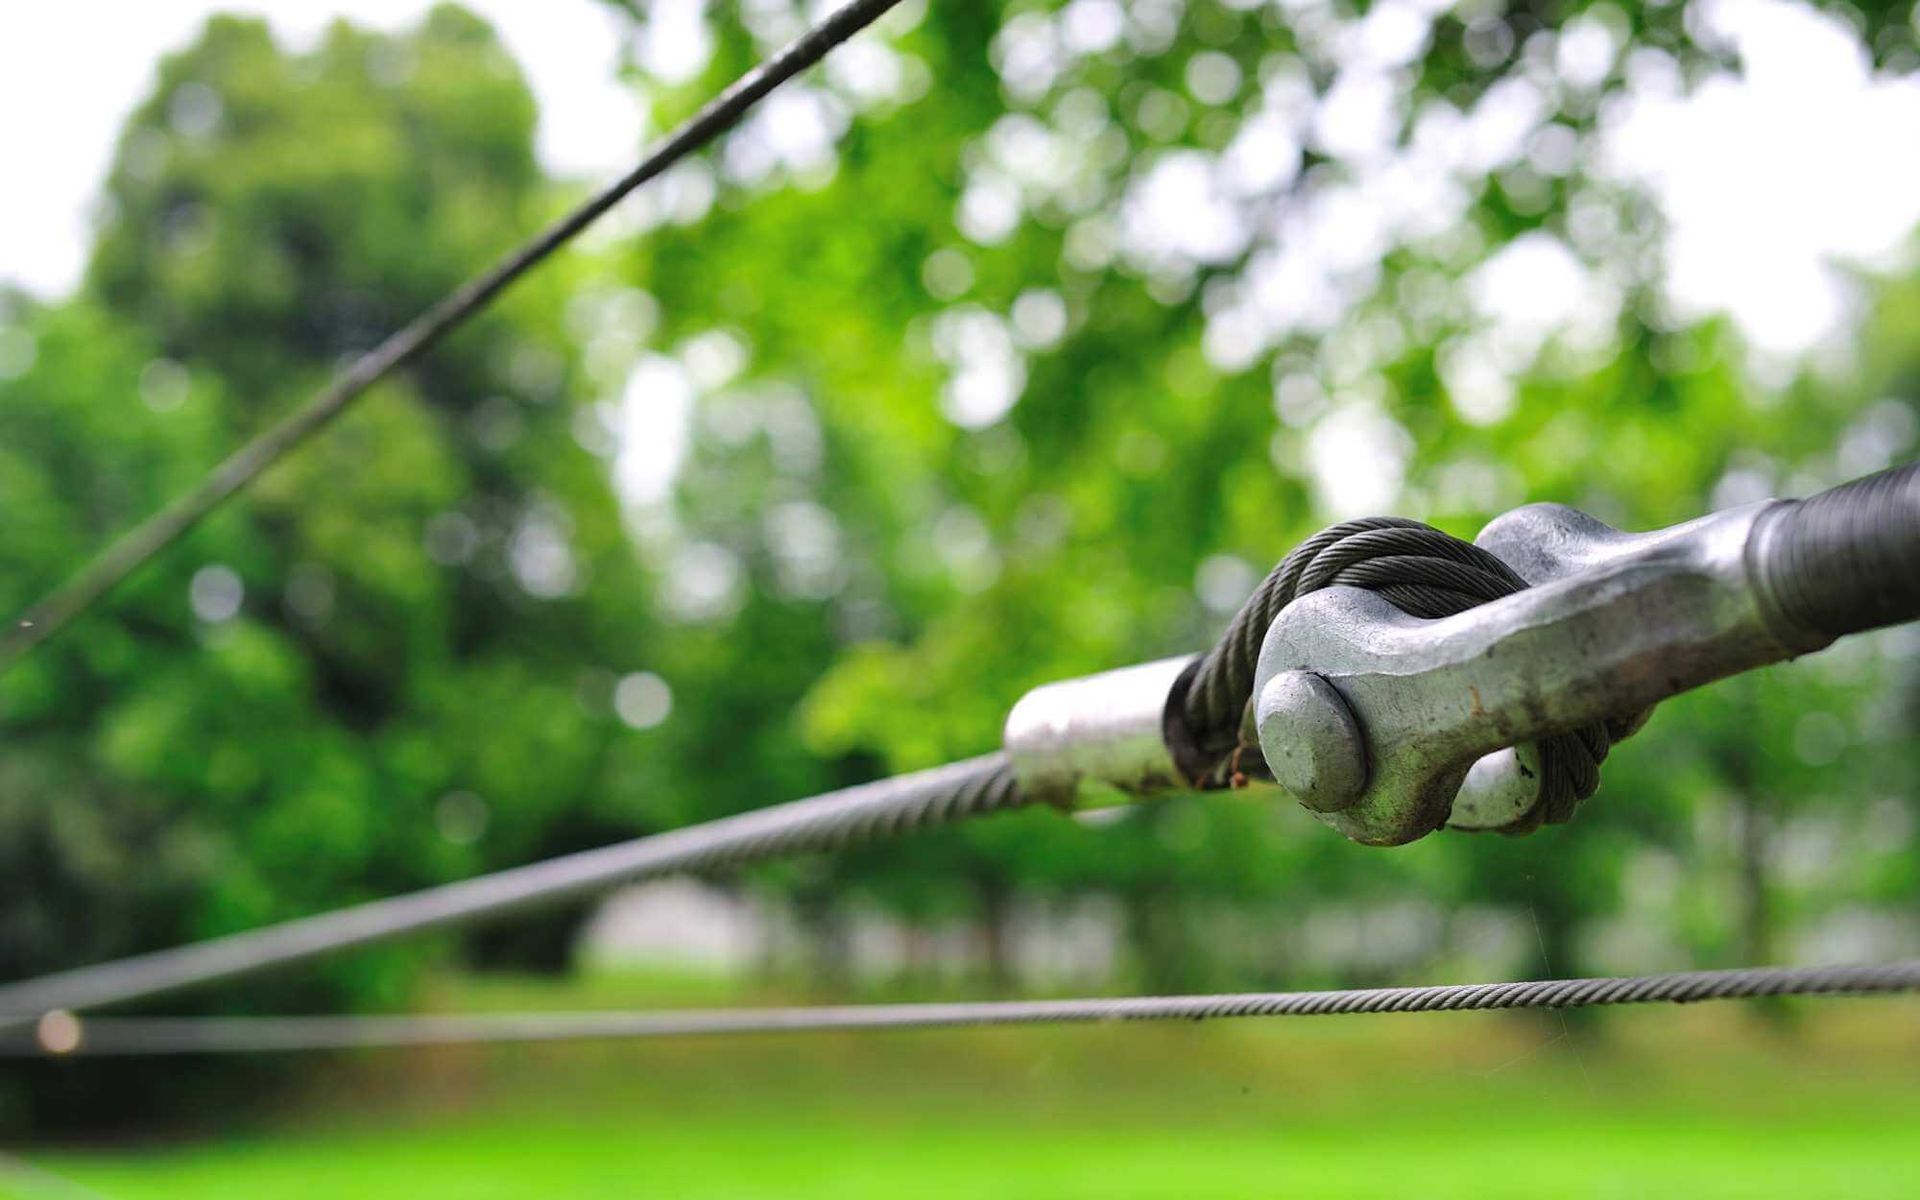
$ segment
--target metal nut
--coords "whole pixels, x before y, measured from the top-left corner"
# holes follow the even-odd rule
[[[1329,682],[1314,673],[1296,670],[1277,673],[1262,690],[1257,700],[1256,715],[1261,749],[1276,781],[1308,808],[1318,812],[1338,812],[1354,804],[1364,792],[1367,778],[1367,757],[1359,726],[1346,702]]]

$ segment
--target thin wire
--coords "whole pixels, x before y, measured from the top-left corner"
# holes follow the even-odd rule
[[[1665,1002],[1679,1003],[1772,996],[1865,996],[1920,992],[1920,960],[1875,965],[1812,967],[1759,967],[1622,977],[1308,992],[752,1009],[419,1016],[345,1016],[70,1019],[58,1040],[14,1038],[0,1043],[0,1055],[17,1057],[37,1054],[146,1055],[299,1051],[454,1044],[660,1038],[685,1036],[1239,1018],[1374,1013],[1568,1008]]]
[[[96,604],[130,574],[176,541],[219,505],[336,418],[374,383],[416,358],[632,192],[731,127],[760,100],[898,4],[901,0],[851,0],[766,62],[740,78],[656,146],[637,167],[449,295],[353,363],[304,404],[227,458],[193,487],[107,547],[65,583],[28,609],[0,638],[0,674]]]
[[[657,876],[736,865],[785,855],[830,849],[875,836],[890,836],[1028,805],[1003,754],[997,753],[701,824],[224,937],[0,986],[0,1032],[27,1024],[46,1013],[86,1009],[236,977],[414,933],[459,926]]]

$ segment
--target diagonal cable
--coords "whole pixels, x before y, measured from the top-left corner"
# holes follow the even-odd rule
[[[781,856],[832,849],[877,836],[892,836],[1029,805],[1003,754],[997,753],[435,887],[171,949],[0,985],[0,1034],[52,1011],[91,1008],[241,976],[419,932],[456,927],[654,877],[756,862]]]
[[[895,6],[901,0],[851,0],[765,62],[742,77],[656,145],[635,168],[465,284],[352,363],[319,392],[215,467],[199,483],[119,538],[0,633],[0,674],[105,598],[121,581],[184,535],[213,510],[330,423],[375,383],[421,355],[631,193],[735,125],[755,104]]]
[[[1377,1013],[1567,1008],[1784,996],[1858,996],[1908,994],[1920,991],[1920,960],[1868,965],[1801,967],[1765,966],[1638,976],[1299,992],[779,1008],[456,1015],[120,1018],[76,1018],[60,1012],[43,1020],[38,1039],[18,1035],[0,1042],[0,1057],[46,1054],[145,1055],[302,1051],[433,1045],[657,1038],[689,1036],[1239,1018]]]

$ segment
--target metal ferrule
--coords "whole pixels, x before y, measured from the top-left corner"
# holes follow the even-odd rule
[[[1163,719],[1173,685],[1194,656],[1183,656],[1040,686],[1026,694],[1012,709],[1005,724],[1003,744],[1023,789],[1033,798],[1063,808],[1090,808],[1130,802],[1145,796],[1187,788],[1162,737]]]

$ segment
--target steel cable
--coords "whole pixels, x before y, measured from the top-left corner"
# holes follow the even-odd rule
[[[729,87],[660,142],[639,165],[357,359],[322,390],[215,467],[200,482],[107,547],[65,583],[31,607],[0,635],[0,674],[96,604],[131,573],[184,535],[211,511],[327,425],[375,383],[415,359],[636,189],[704,146],[740,120],[756,103],[898,4],[901,0],[852,0]]]
[[[38,1039],[18,1035],[0,1042],[0,1054],[18,1057],[39,1054],[149,1055],[317,1050],[425,1045],[932,1028],[1387,1013],[1567,1008],[1784,996],[1866,996],[1920,992],[1920,960],[1876,965],[1807,967],[1755,967],[1636,976],[1302,992],[751,1009],[458,1015],[163,1018],[72,1018],[60,1013],[44,1022]]]
[[[877,836],[890,836],[1028,805],[1003,754],[997,753],[411,893],[193,944],[0,986],[0,1030],[16,1027],[50,1011],[87,1009],[235,977],[413,933],[452,927],[649,878],[755,862],[784,855],[832,849]]]
[[[1920,464],[1905,464],[1847,483],[1816,496],[1779,506],[1767,516],[1768,525],[1756,547],[1755,558],[1783,620],[1824,640],[1913,619],[1920,613]]]
[[[1186,742],[1203,761],[1184,764],[1195,777],[1220,782],[1224,776],[1265,770],[1258,745],[1243,741],[1243,720],[1253,692],[1255,670],[1266,633],[1281,611],[1299,597],[1330,586],[1351,586],[1373,591],[1410,615],[1430,620],[1450,616],[1523,590],[1530,585],[1493,553],[1420,522],[1398,517],[1371,517],[1332,525],[1302,542],[1267,576],[1232,620],[1219,641],[1188,670],[1180,709]],[[1538,741],[1542,781],[1537,802],[1507,832],[1528,832],[1543,822],[1562,823],[1598,788],[1600,764],[1632,722],[1612,726],[1600,723]]]

